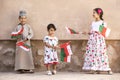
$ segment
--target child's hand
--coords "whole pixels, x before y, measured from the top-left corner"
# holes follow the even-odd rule
[[[52,48],[57,49],[61,48],[59,47],[61,46],[55,46]]]
[[[93,34],[89,32],[88,34],[90,35]]]
[[[24,42],[28,41],[28,39],[27,37],[24,41]]]
[[[82,32],[82,34],[86,35],[88,33],[86,32]]]
[[[90,32],[86,33],[88,32],[82,32],[82,34],[87,35],[87,34],[89,35],[93,34]]]
[[[71,43],[71,41],[68,41],[68,43]]]
[[[53,48],[53,46],[49,45],[51,44],[45,43],[45,46],[49,48]]]

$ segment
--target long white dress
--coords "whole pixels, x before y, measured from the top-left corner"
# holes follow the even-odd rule
[[[45,65],[52,64],[57,64],[58,62],[57,50],[55,49],[50,48],[46,46],[45,47],[45,51],[44,54],[45,52],[44,57],[44,63]],[[45,36],[43,41],[46,43],[47,43],[52,46],[57,46],[58,42],[58,41],[57,37],[55,37]]]
[[[88,43],[87,44],[85,56],[83,68],[85,70],[94,70],[107,71],[111,70],[109,66],[109,62],[107,53],[106,48],[105,38],[99,33],[99,29],[100,25],[103,25],[103,23],[106,28],[107,26],[107,24],[101,20],[96,22],[94,21],[93,23],[92,21],[91,34],[89,37]]]
[[[34,65],[33,61],[32,50],[31,49],[28,51],[23,50],[23,49],[18,46],[16,46],[15,60],[15,70],[25,69],[26,70],[34,69]],[[18,25],[15,30],[16,32],[19,31],[23,26],[23,30],[22,37],[16,41],[18,42],[19,41],[23,41],[23,40],[27,39],[29,40],[25,42],[26,44],[31,45],[30,42],[30,40],[33,36],[33,32],[31,28],[28,24],[24,24],[26,25],[21,26],[23,25]]]

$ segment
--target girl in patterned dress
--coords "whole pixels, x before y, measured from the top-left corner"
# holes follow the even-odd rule
[[[56,74],[56,66],[58,62],[57,50],[55,50],[59,47],[57,46],[58,44],[58,39],[59,38],[55,37],[54,33],[55,35],[56,27],[53,25],[55,24],[49,24],[47,27],[48,32],[48,36],[45,36],[44,38],[45,48],[44,61],[45,66],[46,64],[47,70],[47,74],[49,75]],[[53,71],[51,73],[51,65],[53,67]]]
[[[106,52],[106,45],[104,36],[101,34],[100,35],[99,28],[101,25],[104,25],[104,27],[107,27],[106,23],[104,22],[102,17],[103,15],[103,10],[100,8],[95,8],[93,11],[93,16],[95,19],[95,21],[93,21],[91,27],[91,31],[89,33],[90,37],[89,35],[89,39],[87,45],[85,57],[84,61],[83,70],[91,70],[92,73],[96,73],[94,72],[100,73],[100,71],[106,71],[109,73],[107,74],[112,74],[111,68],[109,67],[109,63],[108,56]],[[83,33],[86,34],[86,32]]]

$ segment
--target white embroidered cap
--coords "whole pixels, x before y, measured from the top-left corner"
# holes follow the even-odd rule
[[[19,16],[27,16],[27,15],[26,11],[22,10],[19,12]]]

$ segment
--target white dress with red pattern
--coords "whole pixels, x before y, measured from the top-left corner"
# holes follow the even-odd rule
[[[50,48],[46,46],[45,45],[45,50],[44,54],[45,52],[44,57],[44,63],[47,64],[57,64],[58,62],[57,50],[52,48]],[[55,37],[45,36],[44,38],[44,42],[47,43],[52,46],[57,46],[58,42],[58,39]]]
[[[85,56],[83,68],[85,70],[96,70],[103,71],[107,71],[111,70],[109,66],[109,62],[108,57],[106,50],[106,45],[104,37],[99,33],[99,26],[103,24],[103,22],[105,27],[107,26],[106,23],[105,23],[101,20],[96,22],[94,21],[92,24],[92,28],[91,26],[92,30],[91,28],[91,35],[90,33],[89,39],[87,45]]]

